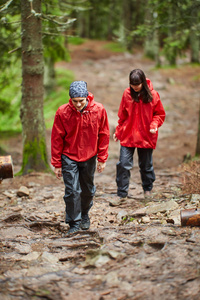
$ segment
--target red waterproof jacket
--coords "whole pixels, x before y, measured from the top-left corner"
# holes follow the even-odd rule
[[[61,155],[63,154],[67,156],[71,159],[79,162],[86,161],[96,155],[99,162],[105,162],[108,156],[109,134],[109,125],[106,111],[103,105],[94,101],[94,97],[90,92],[87,98],[88,102],[87,106],[83,112],[78,111],[74,106],[71,99],[70,99],[68,104],[65,104],[58,108],[56,113],[51,136],[51,163],[54,167],[59,168],[61,167]]]
[[[152,102],[148,103],[143,103],[141,98],[139,96],[139,103],[135,102],[131,97],[130,88],[125,89],[124,91],[119,109],[118,116],[119,118],[115,133],[116,136],[120,142],[121,145],[126,147],[147,148],[155,149],[157,141],[158,135],[158,131],[154,134],[150,133],[150,129],[154,129],[160,127],[163,123],[165,119],[165,112],[158,93],[154,90],[151,81],[147,78],[147,83],[149,87],[152,94],[153,98]]]

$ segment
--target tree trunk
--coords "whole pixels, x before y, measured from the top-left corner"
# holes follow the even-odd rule
[[[96,38],[97,34],[97,21],[98,15],[97,17],[98,7],[96,6],[96,2],[95,0],[91,0],[89,1],[92,8],[92,10],[90,10],[89,17],[89,24],[88,29],[89,27],[88,36],[88,37],[92,39]]]
[[[194,63],[198,63],[200,62],[199,57],[200,44],[199,41],[199,33],[197,24],[199,23],[198,20],[198,10],[194,8],[193,7],[191,15],[193,17],[191,18],[192,22],[190,29],[190,38],[191,56],[191,62]]]
[[[176,31],[176,25],[174,21],[175,19],[176,21],[176,10],[174,5],[172,1],[171,5],[169,5],[168,9],[169,15],[168,22],[169,20],[168,27],[168,37],[171,44],[174,39],[174,34]],[[176,65],[177,53],[177,47],[175,46],[169,45],[168,50],[167,58],[170,65],[174,66]]]
[[[200,156],[200,102],[199,104],[199,120],[198,127],[197,138],[196,153],[195,152],[196,156]]]
[[[20,173],[25,174],[34,171],[46,171],[49,169],[47,157],[45,131],[45,127],[43,111],[43,81],[44,67],[42,41],[42,26],[41,19],[35,15],[41,12],[41,0],[32,0],[34,1],[21,0],[21,15],[22,25],[21,32],[22,54],[22,99],[20,112],[20,116],[22,124],[23,146],[23,161]]]
[[[125,40],[124,42],[127,50],[131,51],[132,50],[132,46],[133,42],[132,38],[130,38],[130,33],[133,28],[132,27],[132,20],[133,16],[132,7],[132,2],[131,0],[127,0],[123,2],[123,9],[122,20],[124,27],[124,34]]]
[[[157,68],[158,67],[161,65],[159,53],[159,41],[158,30],[156,29],[157,23],[157,19],[153,17],[153,13],[151,12],[149,7],[147,7],[145,17],[145,23],[148,24],[146,25],[151,24],[152,28],[154,26],[154,27],[153,31],[146,37],[144,45],[144,51],[146,56],[150,58],[155,60],[156,64]],[[153,26],[152,22],[152,19],[154,18],[154,24]]]

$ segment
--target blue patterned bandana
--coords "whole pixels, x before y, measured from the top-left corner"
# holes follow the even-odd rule
[[[69,93],[70,98],[84,97],[85,99],[88,95],[87,86],[87,83],[84,81],[75,81],[73,82],[72,82],[70,86]]]

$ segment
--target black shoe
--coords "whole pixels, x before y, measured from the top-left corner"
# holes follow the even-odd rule
[[[70,228],[67,233],[67,235],[72,234],[80,230],[80,221],[78,222],[71,222],[69,223],[70,227]]]
[[[70,227],[70,228],[67,233],[67,235],[69,235],[79,231],[81,229],[79,227],[74,226]]]
[[[80,226],[82,230],[88,230],[90,227],[90,219],[88,215],[88,214],[84,215],[83,214]]]

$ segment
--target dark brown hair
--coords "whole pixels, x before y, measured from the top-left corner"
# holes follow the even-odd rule
[[[147,103],[152,102],[153,98],[152,94],[148,86],[144,72],[140,69],[135,69],[131,71],[129,76],[130,90],[131,96],[134,101],[139,102],[138,94],[140,94],[142,99],[143,103]],[[135,92],[131,85],[137,85],[141,84],[142,82],[142,89],[140,92],[140,93]]]

